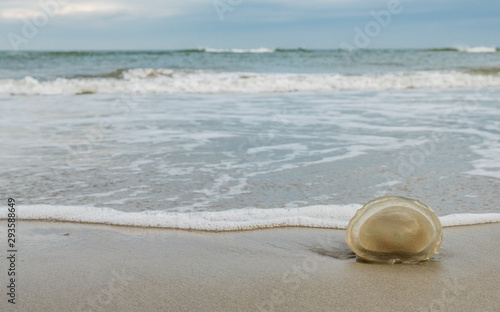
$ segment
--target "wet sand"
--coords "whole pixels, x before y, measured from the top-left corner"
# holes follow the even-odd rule
[[[493,224],[445,228],[441,253],[432,257],[432,261],[414,265],[387,265],[356,262],[345,243],[343,230],[300,228],[285,228],[221,233],[76,224],[68,223],[18,221],[18,236],[16,306],[7,303],[6,291],[1,296],[0,311],[268,311],[497,311],[500,304],[500,269],[499,258],[500,224]],[[4,247],[0,259],[2,286],[7,284],[7,255]],[[0,237],[6,237],[6,226],[1,226]]]

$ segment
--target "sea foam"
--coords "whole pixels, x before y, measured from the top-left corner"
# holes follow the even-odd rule
[[[276,49],[272,48],[266,48],[260,47],[262,48],[246,49],[235,49],[237,48],[231,49],[227,49],[207,48],[201,50],[205,52],[218,53],[272,53],[276,51]]]
[[[497,48],[495,47],[491,47],[480,46],[476,47],[460,47],[456,49],[461,52],[480,53],[493,53],[497,51]]]
[[[26,77],[22,79],[0,79],[0,93],[18,95],[98,94],[163,94],[178,93],[201,94],[238,93],[279,93],[302,92],[321,92],[335,90],[394,90],[417,89],[473,89],[490,87],[495,88],[500,87],[500,75],[481,75],[456,71],[434,71],[394,72],[374,74],[353,75],[333,74],[295,74],[224,72],[218,72],[195,70],[153,69],[139,68],[122,71],[120,78],[110,78],[105,74],[100,77],[84,78],[58,78],[54,80],[44,81],[38,80],[32,77]]]
[[[322,205],[297,208],[277,208],[269,209],[249,208],[218,211],[190,212],[186,213],[162,211],[126,212],[108,208],[101,208],[80,206],[22,205],[17,206],[17,218],[21,220],[48,220],[57,221],[128,226],[165,228],[189,230],[222,231],[246,230],[281,227],[303,227],[345,229],[349,221],[362,205],[356,204],[347,205]],[[439,217],[443,227],[479,224],[500,222],[500,213],[491,213],[477,214],[463,213]],[[0,218],[7,219],[7,208],[0,208]]]

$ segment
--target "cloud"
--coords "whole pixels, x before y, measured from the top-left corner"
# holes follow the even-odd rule
[[[57,15],[73,15],[86,14],[115,13],[127,10],[127,6],[118,3],[108,2],[104,3],[95,1],[84,1],[56,0],[42,0],[37,2],[31,2],[21,1],[14,3],[11,1],[2,4],[0,18],[7,20],[20,20],[43,14],[51,13]]]
[[[202,11],[213,11],[213,0],[105,0],[40,0],[36,1],[28,0],[1,0],[0,7],[0,19],[7,20],[21,20],[25,18],[29,18],[44,11],[42,7],[59,7],[57,15],[83,16],[109,14],[117,14],[121,13],[133,17],[144,17],[151,18],[167,16],[196,14]],[[297,9],[299,8],[306,9],[310,8],[315,9],[327,7],[331,8],[339,5],[344,6],[353,6],[368,1],[366,0],[309,0],[305,2],[301,0],[268,0],[264,1],[260,0],[238,0],[217,0],[235,7],[234,3],[238,3],[237,6],[246,7],[279,7],[283,11],[287,11],[288,8]]]
[[[202,0],[167,1],[147,0],[138,1],[126,0],[110,0],[106,1],[98,0],[43,0],[37,1],[15,0],[2,0],[0,7],[0,19],[14,21],[32,17],[47,12],[47,8],[59,16],[70,16],[74,17],[94,15],[97,16],[105,14],[121,14],[140,17],[150,17],[169,16],[188,12],[188,8],[195,4],[206,2]]]
[[[126,10],[123,7],[106,4],[95,5],[93,4],[70,4],[72,5],[65,6],[55,12],[60,16],[69,15],[89,14],[104,13],[115,13]],[[47,12],[40,7],[38,10],[30,9],[22,9],[16,8],[4,10],[0,15],[1,18],[7,20],[21,20],[31,18],[38,15],[43,14]]]
[[[126,7],[118,5],[102,3],[91,3],[87,4],[70,4],[63,7],[59,13],[61,15],[81,14],[96,13],[114,13],[126,10]]]

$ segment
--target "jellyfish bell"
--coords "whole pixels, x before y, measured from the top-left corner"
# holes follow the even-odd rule
[[[358,210],[347,226],[345,237],[348,246],[360,259],[368,261],[393,263],[397,262],[408,263],[414,263],[427,260],[435,253],[439,252],[442,236],[441,224],[436,214],[426,205],[416,200],[395,196],[384,196],[371,201]]]

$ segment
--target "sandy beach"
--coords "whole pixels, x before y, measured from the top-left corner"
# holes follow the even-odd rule
[[[0,306],[3,311],[269,311],[497,311],[500,301],[498,282],[500,275],[498,242],[500,238],[500,224],[493,224],[445,228],[441,253],[432,257],[432,261],[414,265],[387,265],[356,262],[344,242],[344,231],[306,228],[285,228],[232,232],[207,232],[76,224],[68,223],[20,221],[18,225],[19,241],[17,265],[17,304],[8,304],[5,291]],[[5,251],[2,255],[1,267],[3,272],[8,271]]]

